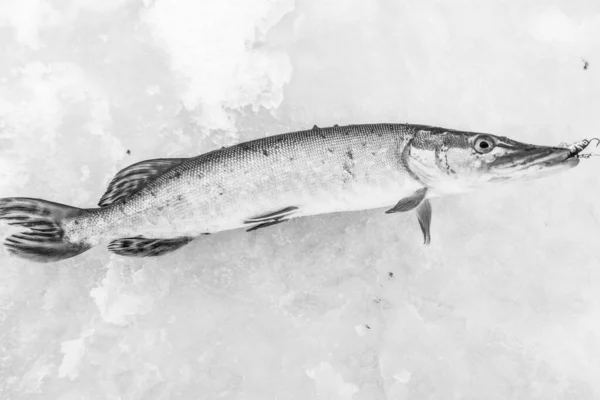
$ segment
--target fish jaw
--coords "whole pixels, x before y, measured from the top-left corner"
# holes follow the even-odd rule
[[[490,171],[492,175],[490,181],[492,183],[501,181],[518,180],[530,180],[552,175],[573,168],[579,164],[580,160],[576,157],[572,157],[570,150],[557,147],[536,146],[501,157],[489,164]]]
[[[512,173],[533,168],[542,169],[557,167],[573,167],[577,165],[579,161],[577,158],[571,156],[571,151],[567,148],[539,146],[531,146],[521,150],[517,150],[503,156],[497,158],[492,162],[488,164],[490,168],[499,171],[506,170]]]

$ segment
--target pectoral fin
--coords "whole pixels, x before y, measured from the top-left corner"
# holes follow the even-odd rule
[[[424,244],[429,245],[431,240],[430,231],[430,227],[432,215],[432,209],[429,200],[423,200],[417,208],[417,218],[423,234],[424,238]]]
[[[402,199],[392,208],[386,211],[386,213],[406,212],[414,209],[418,207],[422,203],[425,198],[427,191],[426,187],[418,190],[410,196]]]
[[[432,214],[432,210],[430,202],[425,197],[428,189],[424,188],[418,190],[410,196],[402,199],[392,208],[386,211],[387,214],[391,213],[411,211],[411,210],[416,209],[418,222],[424,237],[424,244],[429,245],[431,240],[430,229]]]

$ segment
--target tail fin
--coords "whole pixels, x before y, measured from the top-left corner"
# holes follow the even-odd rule
[[[0,203],[0,220],[6,220],[10,225],[21,226],[30,229],[26,231],[14,234],[5,239],[4,244],[9,252],[19,257],[38,262],[54,262],[75,256],[91,248],[90,244],[81,242],[77,243],[69,242],[65,237],[63,222],[68,219],[72,219],[86,212],[86,210],[38,199],[28,198],[1,198]]]

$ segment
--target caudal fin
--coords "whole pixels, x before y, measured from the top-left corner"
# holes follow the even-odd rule
[[[14,234],[5,239],[4,244],[9,252],[19,257],[38,262],[51,262],[66,259],[77,255],[91,248],[90,244],[83,242],[74,243],[67,240],[63,225],[63,221],[75,218],[86,212],[86,210],[38,199],[28,198],[1,198],[0,203],[0,220],[6,221],[11,225],[28,228],[28,230]]]

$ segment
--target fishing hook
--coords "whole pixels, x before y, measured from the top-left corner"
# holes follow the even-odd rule
[[[596,148],[600,143],[600,138],[593,138],[591,139],[585,139],[568,146],[568,148],[570,151],[570,157],[583,158],[588,158],[592,156],[592,154],[581,154],[593,141],[597,141]]]
[[[600,154],[593,154],[590,153],[586,154],[578,154],[573,156],[573,157],[578,158],[587,159],[594,156],[600,156]]]
[[[596,147],[598,147],[600,144],[600,139],[598,138],[593,138],[588,140],[588,147],[592,142],[593,140],[597,141]]]

